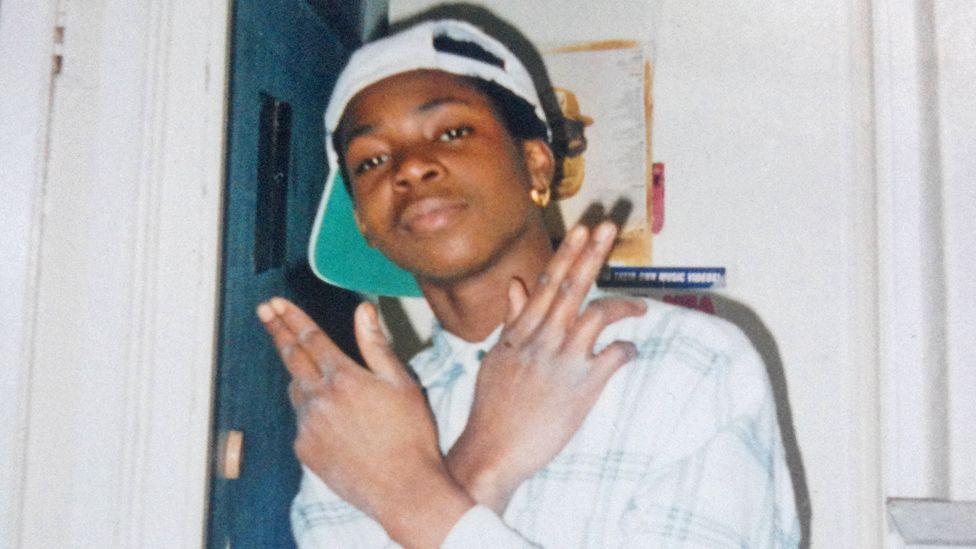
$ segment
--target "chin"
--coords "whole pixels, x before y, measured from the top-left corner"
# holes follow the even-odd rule
[[[480,258],[475,254],[468,253],[461,255],[453,255],[449,257],[428,257],[419,261],[415,260],[415,264],[403,267],[413,273],[419,282],[442,283],[455,283],[485,270],[491,263],[490,259]]]
[[[467,278],[476,276],[490,269],[512,251],[524,234],[521,226],[503,233],[482,227],[475,230],[456,230],[447,235],[441,235],[437,239],[401,241],[399,246],[389,247],[390,253],[383,252],[395,263],[415,276],[420,283],[449,284],[460,282]]]

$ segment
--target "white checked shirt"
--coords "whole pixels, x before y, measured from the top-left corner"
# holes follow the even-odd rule
[[[656,548],[774,548],[798,546],[800,534],[790,476],[786,466],[773,397],[762,361],[744,335],[729,323],[707,315],[649,300],[645,316],[622,320],[608,327],[598,339],[597,350],[616,339],[635,342],[639,356],[616,373],[578,432],[547,466],[518,488],[501,518],[482,505],[469,510],[453,528],[442,546],[448,548],[568,547],[591,548],[625,547]],[[438,328],[433,337],[433,345],[410,361],[426,391],[439,428],[441,447],[446,453],[464,428],[471,407],[480,360],[498,338],[499,329],[481,343],[468,343]],[[300,548],[341,547],[357,548],[396,547],[379,525],[334,494],[318,477],[306,470],[291,512],[293,532]]]

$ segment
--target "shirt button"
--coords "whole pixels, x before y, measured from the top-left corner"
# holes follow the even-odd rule
[[[476,354],[476,357],[478,361],[479,361],[483,360],[486,354],[487,353],[483,350],[478,350]]]

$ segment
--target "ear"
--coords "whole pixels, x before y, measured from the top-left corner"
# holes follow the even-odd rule
[[[367,244],[371,247],[375,247],[369,234],[367,231],[365,226],[360,217],[358,209],[354,205],[353,210],[353,215],[356,226],[359,231],[363,236]]]
[[[529,139],[523,141],[522,146],[523,157],[531,178],[532,187],[540,191],[544,191],[552,186],[555,168],[555,163],[554,156],[550,147],[543,139]]]

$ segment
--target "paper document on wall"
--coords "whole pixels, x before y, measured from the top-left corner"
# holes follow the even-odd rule
[[[648,199],[652,183],[650,137],[651,106],[650,91],[650,66],[646,59],[643,45],[636,41],[607,41],[549,48],[543,55],[565,122],[556,132],[567,144],[562,179],[554,188],[559,207],[548,225],[557,240],[564,231],[579,222],[590,223],[606,217],[614,218],[621,226],[619,241],[611,253],[609,264],[623,266],[650,266],[652,257],[652,222]]]

